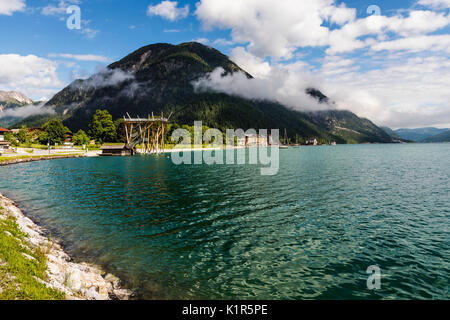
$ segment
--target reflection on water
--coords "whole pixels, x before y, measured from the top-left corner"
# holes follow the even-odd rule
[[[280,170],[277,176],[261,176],[259,167],[250,165],[206,165],[176,166],[166,157],[142,157],[75,159],[38,162],[0,168],[0,191],[14,199],[35,219],[63,241],[68,251],[79,259],[97,263],[121,276],[140,298],[256,299],[431,298],[448,298],[449,262],[449,173],[450,145],[383,145],[320,147],[280,150]],[[366,268],[371,265],[379,265],[382,271],[382,288],[378,292],[368,291]]]

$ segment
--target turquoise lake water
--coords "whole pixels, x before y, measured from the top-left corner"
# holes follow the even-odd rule
[[[261,176],[258,165],[174,165],[170,158],[148,156],[54,160],[0,167],[0,192],[16,201],[25,212],[55,237],[61,239],[67,251],[78,260],[96,263],[121,277],[135,292],[137,298],[156,299],[425,299],[435,298],[449,299],[450,259],[450,144],[410,144],[406,145],[362,145],[307,147],[280,151],[280,170],[277,176]],[[381,289],[374,291],[367,289],[367,267],[377,264],[381,269]]]

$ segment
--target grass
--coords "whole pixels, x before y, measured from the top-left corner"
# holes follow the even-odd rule
[[[46,256],[49,248],[32,248],[25,240],[27,235],[20,230],[14,218],[9,217],[4,220],[0,220],[0,300],[61,300],[65,298],[64,293],[58,291],[48,287],[39,281],[46,280],[47,260]],[[0,205],[0,215],[2,215],[4,210]]]

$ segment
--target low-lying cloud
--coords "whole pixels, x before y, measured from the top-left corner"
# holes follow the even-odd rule
[[[50,107],[45,106],[45,102],[43,102],[37,105],[32,104],[20,107],[13,108],[9,108],[0,112],[0,119],[8,117],[21,118],[25,118],[31,116],[43,114],[53,114],[56,112]]]
[[[306,90],[311,87],[315,87],[316,80],[303,73],[303,78],[288,68],[279,67],[271,70],[267,78],[256,78],[250,79],[242,72],[225,75],[224,68],[218,68],[206,76],[198,80],[193,83],[194,89],[198,92],[206,91],[210,90],[234,95],[253,100],[263,100],[276,102],[300,111],[318,111],[332,108],[333,107],[325,103],[320,103],[314,98],[307,94]]]

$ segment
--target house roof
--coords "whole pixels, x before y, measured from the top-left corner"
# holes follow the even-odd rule
[[[0,145],[8,145],[9,147],[10,143],[9,141],[8,141],[0,141]]]
[[[0,127],[0,133],[10,133],[13,131]]]
[[[121,145],[105,145],[101,147],[101,150],[121,150],[125,148],[125,145],[123,144]]]

